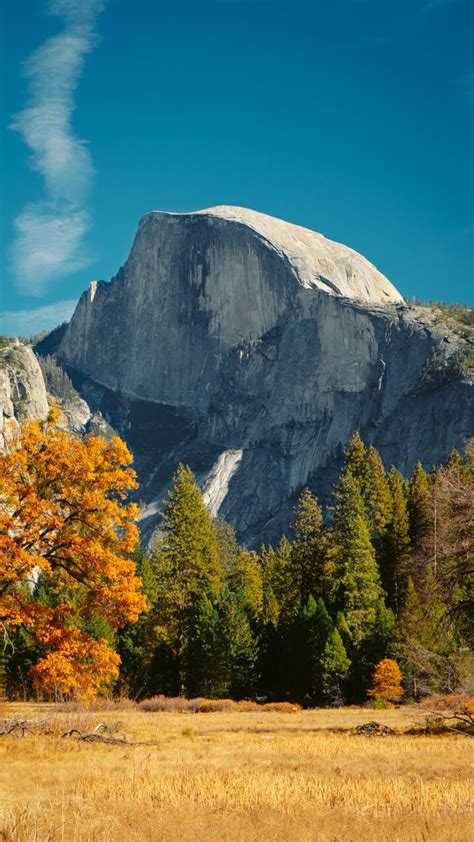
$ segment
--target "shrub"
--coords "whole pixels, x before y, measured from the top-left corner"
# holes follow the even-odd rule
[[[138,704],[140,709],[149,712],[166,712],[177,713],[196,712],[197,707],[204,699],[187,699],[183,697],[167,697],[163,695],[158,695],[142,701]]]
[[[221,712],[236,711],[238,710],[238,704],[234,701],[230,699],[208,699],[202,701],[200,705],[197,707],[196,712],[201,713]]]
[[[280,702],[273,702],[264,704],[261,709],[267,712],[294,713],[301,711],[301,707],[298,703]]]
[[[241,712],[254,712],[262,709],[263,708],[254,701],[246,700],[241,700],[237,702],[238,710]]]
[[[262,704],[249,700],[235,701],[231,699],[212,699],[200,698],[188,699],[184,697],[167,697],[163,695],[158,695],[139,702],[138,707],[142,710],[148,712],[196,713],[231,712],[269,712],[294,713],[302,710],[299,704],[286,702],[274,702]]]

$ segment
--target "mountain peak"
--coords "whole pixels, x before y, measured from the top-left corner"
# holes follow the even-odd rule
[[[368,260],[350,247],[329,239],[315,231],[251,209],[229,205],[221,205],[200,210],[180,213],[152,211],[142,219],[164,216],[182,218],[208,217],[247,227],[288,261],[300,285],[308,289],[317,289],[329,294],[373,304],[403,304],[403,298],[393,284]]]

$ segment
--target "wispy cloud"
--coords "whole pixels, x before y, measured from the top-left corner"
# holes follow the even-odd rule
[[[420,11],[423,13],[431,12],[449,6],[451,6],[458,2],[458,0],[422,0]]]
[[[91,223],[85,205],[90,189],[94,170],[90,153],[84,141],[74,135],[71,120],[75,106],[74,95],[87,53],[94,47],[97,39],[95,25],[97,15],[103,7],[102,0],[54,0],[48,7],[48,12],[62,17],[65,23],[64,31],[49,39],[29,57],[24,66],[24,74],[28,81],[29,96],[25,108],[12,118],[11,128],[19,132],[32,153],[30,161],[32,169],[40,173],[44,181],[45,197],[42,202],[28,204],[15,220],[16,238],[12,248],[12,258],[18,286],[21,291],[36,295],[41,294],[49,280],[62,276],[87,263],[82,247],[83,238]]]
[[[15,311],[5,311],[0,314],[0,334],[12,336],[31,336],[43,330],[50,329],[70,319],[77,303],[76,299],[65,300],[34,308]]]

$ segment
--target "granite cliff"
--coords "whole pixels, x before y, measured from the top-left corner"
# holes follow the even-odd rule
[[[143,216],[128,260],[111,282],[93,282],[83,295],[55,353],[92,411],[101,411],[133,448],[141,481],[142,525],[148,537],[156,522],[161,500],[178,461],[188,462],[200,478],[210,509],[235,525],[242,541],[252,544],[275,538],[287,525],[295,497],[306,484],[324,496],[334,478],[343,448],[355,429],[378,447],[385,462],[408,472],[419,457],[428,465],[439,462],[474,433],[472,383],[463,366],[465,342],[429,312],[407,307],[395,287],[361,255],[312,231],[242,208],[220,207],[187,214],[153,212]]]
[[[45,418],[48,412],[48,403],[46,389],[38,360],[30,347],[26,346],[15,339],[0,337],[0,449],[4,448],[4,437],[6,433],[15,431],[23,420],[30,418]]]

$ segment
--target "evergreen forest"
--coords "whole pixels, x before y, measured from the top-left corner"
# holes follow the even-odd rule
[[[190,467],[179,465],[163,508],[160,528],[149,553],[138,545],[132,555],[149,606],[135,621],[117,629],[102,617],[84,616],[84,628],[94,639],[105,640],[121,661],[113,692],[136,700],[156,695],[296,702],[304,706],[335,706],[367,702],[376,666],[386,659],[393,659],[401,671],[404,701],[419,700],[428,695],[471,691],[473,630],[472,623],[474,443],[469,443],[463,456],[454,451],[447,463],[429,472],[418,462],[408,481],[393,467],[386,471],[378,452],[355,433],[345,453],[344,463],[328,509],[324,512],[311,490],[304,490],[295,509],[290,538],[283,536],[275,546],[262,546],[258,552],[240,546],[230,524],[211,518]],[[5,647],[3,668],[8,696],[29,699],[35,692],[29,675],[45,648],[22,626],[11,633],[11,646]],[[54,580],[43,571],[37,583],[33,599],[47,606],[55,603]]]

